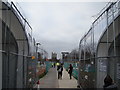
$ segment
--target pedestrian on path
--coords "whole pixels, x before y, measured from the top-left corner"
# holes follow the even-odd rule
[[[107,75],[104,80],[104,87],[103,85],[104,90],[117,90],[117,87],[115,83],[114,85],[112,78],[111,79],[110,75]]]
[[[72,64],[70,64],[68,72],[70,77],[71,80],[72,78],[72,74],[73,68]]]
[[[60,64],[58,62],[56,63],[57,69],[57,71]]]
[[[54,69],[56,66],[54,62],[54,64]]]
[[[62,80],[62,76],[63,66],[61,65],[59,65],[57,69],[58,73],[58,79],[60,79],[61,78]]]
[[[61,68],[60,72],[61,80],[62,78],[62,74],[63,68],[63,64],[61,64],[60,67]]]
[[[52,61],[52,68],[54,64]]]
[[[37,88],[40,88],[40,81],[38,79],[37,84]]]

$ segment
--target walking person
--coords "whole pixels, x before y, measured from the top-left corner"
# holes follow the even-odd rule
[[[58,80],[60,77],[60,65],[57,65],[58,76]]]
[[[53,66],[53,61],[52,63],[52,68]]]
[[[68,74],[69,72],[70,79],[72,79],[72,74],[73,68],[72,64],[70,64]]]
[[[117,90],[117,87],[113,82],[112,78],[108,75],[107,75],[104,80],[104,87],[103,85],[104,90]]]
[[[54,69],[55,67],[55,62],[54,64]]]
[[[62,80],[62,77],[63,65],[61,63],[60,68],[60,76]]]
[[[58,62],[56,63],[57,69],[58,70],[60,64]]]
[[[60,79],[61,78],[62,80],[62,73],[63,69],[62,65],[59,65],[57,69],[58,71],[58,79]]]

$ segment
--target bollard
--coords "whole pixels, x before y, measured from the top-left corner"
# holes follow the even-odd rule
[[[38,79],[37,84],[37,86],[38,90],[40,90],[40,81]]]

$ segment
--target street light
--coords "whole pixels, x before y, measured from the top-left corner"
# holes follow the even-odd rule
[[[39,45],[42,45],[39,43],[40,42],[36,43],[36,60],[37,58],[36,62],[38,65],[38,49]],[[37,75],[35,75],[36,77],[36,82],[38,80]],[[36,67],[36,71],[35,74],[36,74],[38,70],[37,71],[38,67]]]
[[[36,43],[37,46],[42,44],[38,43],[40,42]]]
[[[38,46],[42,44],[38,43],[40,42],[36,43],[37,47],[36,46],[36,51],[37,57],[36,55],[38,61]]]

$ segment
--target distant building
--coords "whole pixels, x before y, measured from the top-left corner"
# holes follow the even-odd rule
[[[62,59],[63,61],[67,61],[69,53],[70,52],[61,52],[62,54]]]
[[[42,55],[44,54],[39,52],[38,53],[38,61],[41,61],[43,59]]]
[[[75,49],[71,51],[69,55],[69,60],[72,61],[78,61],[79,60],[79,56],[78,49]]]
[[[52,53],[51,59],[54,60],[52,61],[57,60],[57,53],[53,52]]]

